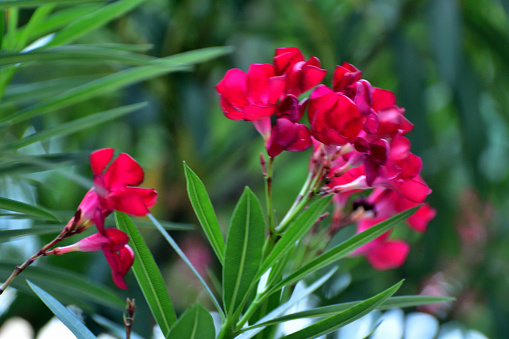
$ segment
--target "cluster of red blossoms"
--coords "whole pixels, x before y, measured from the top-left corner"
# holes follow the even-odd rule
[[[311,159],[310,170],[311,176],[319,176],[320,194],[334,194],[335,208],[331,233],[343,226],[356,221],[358,233],[404,210],[423,203],[431,191],[419,174],[422,167],[421,159],[410,152],[410,141],[404,136],[414,128],[405,116],[405,110],[397,105],[394,93],[371,85],[353,65],[346,63],[335,68],[332,79],[332,87],[320,84],[327,73],[315,56],[306,60],[298,48],[276,48],[273,64],[252,64],[246,73],[239,69],[230,69],[216,87],[224,114],[230,119],[252,121],[263,138],[269,157],[275,157],[283,151],[302,151],[312,146],[314,150]],[[398,267],[405,261],[409,248],[408,244],[400,240],[389,240],[389,232],[355,251],[359,255],[364,255],[373,267],[380,270]],[[407,222],[412,229],[424,233],[428,222],[435,216],[435,211],[425,203]],[[307,111],[309,127],[299,122]],[[358,193],[370,190],[368,197],[358,198]],[[312,89],[308,97],[298,97]]]
[[[61,254],[76,251],[81,251],[85,252],[102,250],[108,263],[112,270],[112,277],[115,284],[122,289],[128,289],[123,278],[134,262],[134,252],[127,244],[130,238],[122,231],[114,228],[104,229],[104,219],[115,210],[137,216],[142,216],[150,213],[148,209],[154,205],[157,198],[156,190],[136,187],[142,183],[144,178],[144,173],[142,168],[135,160],[125,153],[121,153],[110,165],[107,170],[106,167],[113,157],[114,149],[108,148],[92,152],[90,158],[91,166],[94,176],[94,185],[86,194],[79,206],[75,215],[67,224],[66,229],[72,234],[81,232],[92,225],[96,225],[98,232],[81,240],[75,244],[68,246],[55,248],[50,254]]]

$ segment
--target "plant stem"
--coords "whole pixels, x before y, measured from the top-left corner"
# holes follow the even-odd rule
[[[221,315],[223,319],[225,319],[225,315],[219,303],[215,297],[213,293],[207,284],[178,245],[168,233],[155,218],[152,214],[148,214],[148,217],[176,252],[179,256],[190,269],[199,281],[209,296],[214,305],[218,311]]]
[[[230,339],[234,338],[234,334],[232,329],[231,326],[231,318],[228,318],[224,324],[222,326],[219,333],[218,334],[217,339]]]
[[[131,337],[132,326],[134,321],[134,315],[136,307],[135,306],[135,299],[130,300],[132,299],[127,298],[126,303],[126,313],[124,313],[124,323],[126,331],[126,339],[130,339]]]
[[[272,198],[272,186],[273,166],[274,158],[270,156],[267,173],[264,173],[265,179],[265,184],[266,200],[267,210],[269,222],[269,230],[271,234],[275,233],[275,223],[273,207]]]
[[[237,324],[235,331],[236,329],[236,331],[240,330],[243,326],[255,312],[260,304],[265,298],[264,297],[260,298],[258,297],[261,295],[256,295],[256,297]]]
[[[49,243],[44,246],[35,254],[28,259],[20,266],[16,266],[14,270],[9,277],[3,284],[0,288],[0,296],[14,279],[16,277],[22,272],[30,265],[42,256],[46,255],[47,251],[52,247],[70,235],[68,230],[64,229],[56,238]]]

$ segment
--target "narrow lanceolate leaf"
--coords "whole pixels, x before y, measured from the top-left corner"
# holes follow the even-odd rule
[[[0,198],[0,209],[10,210],[11,211],[18,212],[30,215],[47,220],[57,221],[58,222],[59,220],[54,214],[47,210],[40,207],[21,202],[14,200],[6,198]]]
[[[137,104],[129,105],[98,113],[53,127],[53,128],[46,129],[15,141],[2,147],[6,149],[15,149],[27,146],[28,145],[54,137],[68,135],[106,122],[127,114],[138,110],[146,106],[146,103],[139,103]]]
[[[93,4],[76,6],[60,9],[47,17],[44,21],[39,23],[36,27],[34,27],[27,33],[30,40],[35,40],[41,37],[58,31],[90,13],[102,7],[102,3],[91,3]],[[24,26],[23,30],[26,30]]]
[[[0,9],[3,9],[13,7],[36,7],[51,3],[65,5],[77,5],[86,3],[101,2],[104,0],[4,0],[0,2]]]
[[[50,266],[40,265],[36,266],[32,265],[23,272],[23,276],[49,291],[53,294],[63,297],[71,297],[80,299],[89,303],[92,302],[119,310],[125,309],[125,301],[118,297],[116,292],[99,283],[90,281],[85,277],[77,273]],[[20,262],[3,260],[0,264],[0,281],[7,279],[12,272],[14,268]],[[18,285],[18,281],[14,280],[12,285],[17,288],[23,288],[24,284]],[[80,257],[80,253],[74,253],[75,256]]]
[[[188,195],[196,215],[213,249],[222,265],[223,264],[225,247],[224,241],[219,224],[216,217],[213,206],[208,195],[205,187],[203,183],[195,173],[190,169],[188,165],[184,163],[185,174],[186,178]]]
[[[96,29],[105,25],[116,18],[119,17],[133,9],[145,1],[146,0],[124,0],[111,3],[91,13],[80,18],[70,25],[57,33],[52,41],[47,46],[55,46],[69,43],[82,36]]]
[[[348,324],[365,315],[374,309],[395,293],[404,281],[400,281],[400,282],[386,290],[350,308],[335,315],[319,321],[301,330],[284,337],[286,339],[311,339],[334,331]]]
[[[361,303],[363,301],[353,301],[355,302],[350,302],[320,307],[305,311],[299,312],[276,318],[266,322],[258,323],[248,328],[264,327],[277,324],[283,322],[293,320],[306,318],[323,317],[331,316],[340,312],[348,309]],[[411,307],[441,302],[446,302],[456,300],[453,298],[440,297],[430,296],[396,296],[398,297],[393,297],[386,300],[375,309],[380,310],[385,310],[395,308]]]
[[[167,338],[206,339],[215,339],[215,331],[213,319],[209,312],[201,305],[197,304],[186,310],[183,315],[179,318],[178,322],[173,326],[170,332],[166,337]]]
[[[325,209],[331,201],[332,196],[326,197],[314,202],[301,214],[291,223],[289,227],[276,244],[268,256],[264,261],[261,266],[259,273],[260,276],[278,260],[305,234],[306,234],[316,221],[323,213]]]
[[[73,314],[64,306],[58,301],[49,294],[34,284],[27,280],[27,282],[32,289],[36,294],[48,307],[77,338],[89,339],[96,338],[94,334]]]
[[[386,232],[400,222],[411,216],[420,206],[416,206],[416,207],[406,210],[382,222],[377,224],[345,241],[316,258],[311,261],[289,275],[271,289],[268,293],[272,293],[289,284],[295,283],[309,274],[338,260],[350,253],[354,250],[376,238]]]
[[[38,235],[47,234],[58,233],[62,230],[62,226],[42,226],[38,227],[22,229],[16,229],[0,230],[0,243],[6,242],[16,238],[28,235]]]
[[[129,217],[123,213],[115,211],[115,218],[118,228],[126,233],[130,238],[129,244],[132,248],[135,254],[135,258],[133,266],[133,271],[149,307],[157,323],[164,334],[168,333],[171,327],[176,321],[176,315],[167,290],[164,281],[151,253],[142,237]]]
[[[241,330],[243,333],[236,337],[236,339],[249,339],[255,336],[265,328],[265,326],[256,327],[260,323],[270,322],[270,320],[280,316],[285,313],[289,310],[300,301],[312,294],[312,293],[326,282],[337,271],[337,267],[331,269],[326,273],[319,277],[318,280],[313,283],[299,292],[294,292],[288,301],[279,306],[261,319],[259,322],[252,326]]]
[[[226,312],[229,316],[236,311],[238,307],[242,305],[244,299],[248,297],[248,293],[256,283],[254,280],[260,265],[265,232],[265,224],[261,208],[258,200],[247,186],[234,211],[227,237],[223,273],[223,299]]]
[[[152,61],[149,66],[133,67],[101,78],[70,89],[11,115],[0,119],[0,124],[12,124],[27,120],[35,116],[45,114],[53,111],[91,98],[99,95],[103,95],[125,87],[129,85],[171,72],[177,71],[188,70],[190,65],[208,60],[212,58],[231,52],[230,48],[213,47],[184,53]]]
[[[0,65],[7,65],[29,63],[32,65],[46,62],[79,61],[94,61],[102,63],[107,62],[114,62],[129,65],[146,65],[155,60],[156,58],[140,54],[104,47],[100,47],[92,45],[71,45],[67,46],[60,46],[49,49],[43,50],[36,49],[28,52],[18,53],[0,53]]]

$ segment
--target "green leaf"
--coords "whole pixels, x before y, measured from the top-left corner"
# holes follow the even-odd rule
[[[187,70],[189,65],[192,64],[205,61],[209,59],[230,52],[230,48],[215,47],[179,54],[165,58],[152,61],[150,66],[135,67],[121,71],[87,83],[64,92],[42,102],[0,119],[0,124],[12,124],[27,120],[35,116],[51,112],[58,109],[83,101],[98,95],[102,95],[141,81],[146,80],[167,73],[177,71]]]
[[[225,244],[217,218],[215,214],[214,209],[203,183],[196,174],[192,171],[188,165],[184,161],[184,167],[187,184],[188,195],[196,215],[213,249],[222,265],[224,261]]]
[[[299,312],[276,318],[262,323],[258,323],[247,328],[254,328],[262,326],[268,326],[277,324],[283,322],[297,319],[319,317],[327,317],[348,309],[361,303],[363,301],[353,301],[355,302],[350,302],[320,307],[305,311]],[[410,307],[435,303],[440,302],[452,301],[456,299],[450,298],[430,296],[396,296],[398,297],[393,297],[386,300],[375,309],[381,310],[385,310],[393,308],[397,308]]]
[[[306,234],[323,212],[330,202],[333,196],[329,196],[318,200],[313,203],[291,223],[287,230],[278,241],[268,256],[262,264],[259,273],[259,277],[287,252],[305,234]]]
[[[54,214],[47,210],[40,207],[21,202],[14,200],[0,197],[0,209],[3,209],[26,214],[36,217],[59,222],[59,220]]]
[[[104,25],[118,17],[119,17],[136,7],[146,0],[123,0],[114,2],[80,18],[67,27],[58,32],[47,46],[54,46],[66,44]]]
[[[312,294],[315,290],[321,286],[337,271],[337,267],[334,267],[326,273],[322,275],[314,282],[308,287],[306,287],[298,293],[294,291],[294,292],[288,301],[279,306],[261,319],[260,319],[259,323],[264,322],[267,322],[275,318],[280,316],[292,308],[296,304],[304,298]],[[236,337],[236,339],[248,339],[253,337],[263,330],[264,327],[251,328],[253,329],[244,328],[240,331],[245,332]],[[257,323],[252,327],[255,327],[258,323]]]
[[[20,7],[24,8],[31,7],[36,7],[52,3],[60,5],[76,5],[97,2],[101,2],[104,0],[4,0],[0,2],[0,9],[15,7]]]
[[[68,271],[49,266],[39,265],[35,266],[31,265],[23,272],[23,276],[40,285],[48,285],[52,292],[54,291],[64,295],[80,298],[88,302],[92,301],[99,304],[117,309],[123,309],[126,303],[121,299],[110,289],[96,282],[91,282],[84,276]],[[15,267],[20,262],[9,261],[3,260],[0,264],[0,279],[3,280],[7,279]],[[76,258],[81,255],[84,256],[87,254],[81,253],[75,253]],[[11,285],[16,285],[16,279]]]
[[[350,308],[335,315],[319,321],[301,330],[284,337],[286,339],[311,339],[331,332],[352,322],[368,313],[374,309],[395,293],[404,281],[400,281],[400,282],[386,290]]]
[[[383,234],[400,222],[408,218],[422,206],[419,205],[397,214],[386,220],[381,222],[354,236],[316,258],[311,261],[292,273],[269,290],[267,293],[271,294],[287,285],[295,283],[310,273],[328,265],[342,258],[349,253]]]
[[[49,4],[38,7],[31,16],[29,21],[24,28],[19,30],[19,32],[16,36],[16,41],[15,50],[22,50],[26,45],[28,41],[30,31],[33,31],[34,27],[37,27],[40,23],[44,21],[47,16],[54,8],[54,4]]]
[[[90,45],[71,45],[67,46],[60,46],[44,50],[36,49],[28,52],[16,53],[0,53],[0,65],[11,65],[21,63],[26,63],[35,64],[54,61],[58,62],[67,61],[94,61],[102,63],[107,62],[115,62],[127,65],[149,65],[151,61],[157,60],[156,58],[140,54],[105,47],[101,47]]]
[[[5,11],[1,10],[3,11],[0,11],[0,49],[1,49],[3,45],[3,41],[5,28]]]
[[[225,254],[223,273],[223,298],[225,310],[228,315],[232,315],[248,296],[249,292],[255,283],[254,279],[258,271],[262,256],[262,250],[265,232],[265,224],[261,208],[258,200],[247,186],[234,211],[228,233]]]
[[[59,125],[53,128],[46,129],[5,145],[4,148],[11,149],[16,149],[57,136],[65,136],[106,122],[127,114],[138,110],[146,106],[146,103],[139,103],[137,104],[129,105],[98,113],[79,119]]]
[[[139,285],[155,319],[164,334],[168,333],[171,327],[177,320],[175,312],[162,276],[156,263],[145,242],[136,227],[128,216],[121,212],[115,211],[115,218],[118,228],[126,233],[130,239],[129,244],[132,248],[135,254],[135,260],[132,268]]]
[[[303,266],[289,275],[284,279],[273,287],[266,293],[270,294],[289,284],[295,283],[307,275],[342,258],[354,250],[378,237],[400,222],[411,216],[421,205],[408,209],[386,220],[373,226],[366,230],[354,236],[326,252]]]
[[[215,329],[213,319],[209,312],[201,305],[197,304],[187,309],[172,328],[166,338],[170,339],[173,338],[200,339],[215,339]]]
[[[35,293],[62,322],[77,338],[90,339],[96,338],[94,334],[73,314],[69,310],[53,297],[49,294],[34,284],[27,280],[27,282],[32,289]]]
[[[3,159],[0,160],[0,174],[4,175],[9,174],[14,174],[29,173],[61,168],[67,164],[74,164],[88,160],[88,154],[80,153],[57,153],[55,154],[34,155],[26,156],[21,156],[19,154],[15,157],[10,154],[9,158],[2,162]],[[89,187],[93,184],[91,180],[85,187]]]
[[[58,31],[76,21],[81,18],[102,7],[102,4],[93,3],[95,4],[75,6],[68,8],[64,8],[55,13],[53,13],[35,27],[31,28],[28,33],[29,38],[33,40],[41,37],[50,33]],[[26,30],[27,28],[26,26],[21,29]]]
[[[16,229],[0,230],[0,243],[6,242],[19,237],[30,235],[38,235],[47,234],[58,233],[62,230],[63,226],[38,226],[38,227],[22,229]]]

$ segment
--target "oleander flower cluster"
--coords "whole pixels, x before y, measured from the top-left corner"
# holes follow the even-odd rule
[[[334,209],[329,237],[346,225],[355,224],[358,233],[402,211],[423,204],[407,221],[409,227],[418,232],[424,232],[428,223],[435,215],[435,210],[423,201],[432,192],[420,175],[422,164],[421,158],[411,152],[411,144],[406,135],[413,129],[413,125],[405,116],[405,109],[397,105],[396,97],[393,92],[373,86],[368,80],[362,78],[362,72],[348,62],[334,68],[331,87],[322,83],[328,71],[322,68],[318,58],[312,57],[306,60],[300,50],[294,47],[276,49],[272,64],[251,64],[247,73],[239,69],[230,69],[216,87],[220,100],[221,109],[228,119],[251,121],[263,138],[268,155],[273,158],[285,151],[303,151],[312,147],[309,171],[312,185],[305,195],[334,195]],[[364,256],[375,269],[383,270],[398,267],[405,261],[410,247],[404,240],[391,239],[391,233],[387,233],[358,249],[355,254]]]

